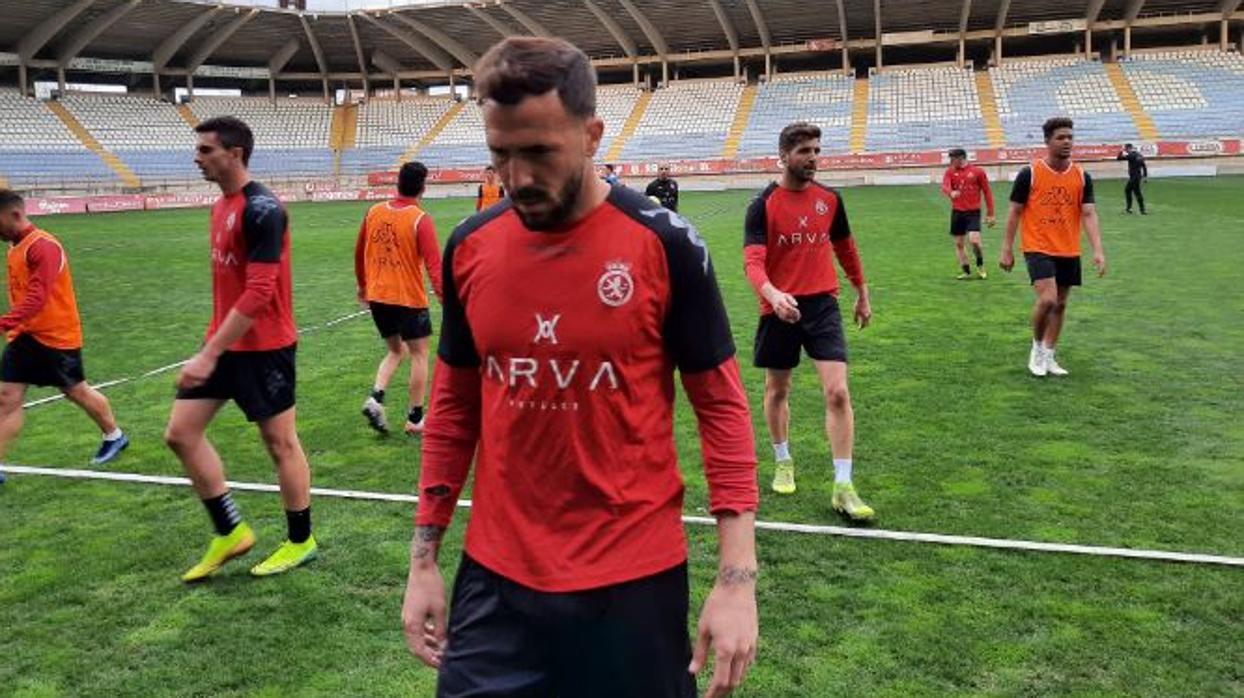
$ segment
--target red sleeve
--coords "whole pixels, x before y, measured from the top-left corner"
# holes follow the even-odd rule
[[[447,527],[452,519],[458,496],[466,481],[479,438],[481,405],[481,375],[478,367],[460,368],[448,364],[438,358],[436,363],[426,426],[422,439],[422,450],[416,525]]]
[[[737,361],[732,357],[710,370],[681,375],[682,383],[697,417],[709,497],[710,510],[714,515],[726,512],[738,513],[756,510],[758,506],[757,463],[753,431],[747,397],[742,384]]]
[[[355,272],[357,285],[360,293],[364,291],[366,287],[365,242],[366,244],[366,217],[360,225],[355,252]]]
[[[280,262],[259,262],[249,261],[246,267],[246,278],[245,289],[233,308],[243,315],[253,318],[265,307],[271,302],[276,290],[277,280],[281,266]]]
[[[438,299],[443,298],[442,261],[434,222],[430,216],[426,214],[420,217],[416,231],[416,241],[417,249],[423,260],[434,291]]]
[[[862,265],[853,236],[832,240],[836,258],[854,287],[862,287],[865,283]]]
[[[949,198],[952,192],[951,181],[951,176],[952,172],[949,168],[944,174],[941,189],[944,195]]]
[[[35,241],[27,250],[26,255],[27,264],[32,273],[24,296],[19,303],[0,319],[0,330],[11,329],[32,318],[42,310],[46,303],[49,290],[55,284],[56,278],[63,264],[63,253],[59,245],[45,239]]]
[[[995,206],[992,192],[987,175],[983,169],[978,168],[978,173],[980,184],[987,206],[987,215],[992,218],[995,214]]]
[[[751,244],[744,247],[745,271],[747,277],[758,297],[764,298],[761,292],[765,284],[770,282],[766,271],[767,245]]]

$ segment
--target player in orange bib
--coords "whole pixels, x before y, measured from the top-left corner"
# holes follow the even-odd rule
[[[56,387],[72,402],[82,408],[100,428],[104,439],[91,463],[97,465],[113,461],[128,445],[128,439],[118,426],[107,398],[85,381],[81,353],[82,333],[70,269],[64,249],[54,236],[38,228],[27,219],[23,197],[10,190],[0,188],[0,238],[10,245],[7,256],[10,311],[0,318],[0,331],[6,332],[8,344],[0,361],[0,460],[4,457],[8,445],[19,433],[23,420],[23,401],[28,385]]]
[[[386,386],[406,354],[410,356],[409,409],[404,431],[412,436],[421,433],[424,425],[423,404],[427,386],[429,338],[432,332],[424,274],[425,267],[435,293],[441,296],[441,259],[433,219],[420,207],[419,198],[424,191],[428,169],[420,162],[409,162],[402,166],[398,178],[398,198],[372,206],[360,227],[355,256],[355,266],[359,301],[369,306],[375,324],[388,350],[378,369],[373,387],[361,410],[371,427],[381,433],[389,433],[384,404]]]
[[[1104,276],[1107,269],[1095,204],[1092,179],[1079,165],[1071,161],[1074,137],[1072,119],[1057,117],[1048,120],[1042,125],[1048,155],[1021,170],[1014,183],[1000,262],[1001,268],[1009,272],[1014,266],[1013,245],[1017,230],[1022,228],[1021,245],[1036,298],[1032,319],[1033,341],[1028,364],[1029,371],[1036,376],[1063,376],[1068,373],[1055,361],[1055,349],[1063,324],[1071,288],[1081,285],[1080,244],[1081,227],[1087,233],[1093,252],[1093,264],[1100,276]]]
[[[476,206],[476,212],[481,211],[489,208],[504,199],[506,194],[503,186],[498,182],[495,168],[491,164],[485,167],[484,183],[478,188]]]

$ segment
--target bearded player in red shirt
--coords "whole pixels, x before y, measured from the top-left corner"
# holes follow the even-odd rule
[[[457,226],[443,256],[444,313],[431,404],[423,443],[418,506],[403,619],[408,645],[423,662],[439,669],[437,696],[521,696],[691,698],[711,645],[716,663],[707,696],[725,696],[741,682],[754,658],[758,633],[753,515],[758,501],[752,429],[729,326],[706,244],[685,220],[626,187],[611,187],[596,176],[593,163],[605,126],[595,111],[595,75],[587,55],[562,39],[515,37],[494,46],[474,69],[489,149],[509,198]],[[684,489],[672,434],[676,371],[698,419],[711,511],[718,520],[719,572],[702,610],[694,651],[686,630],[689,603],[686,537],[681,519]],[[449,611],[436,554],[474,460],[473,504]]]
[[[986,172],[979,167],[968,163],[966,151],[960,148],[949,150],[950,165],[943,177],[942,190],[952,203],[952,214],[950,232],[955,242],[957,259],[962,272],[955,278],[968,281],[973,278],[965,247],[965,236],[972,245],[976,264],[976,275],[981,279],[987,279],[987,273],[984,267],[981,234],[981,199],[983,194],[987,209],[986,223],[991,229],[996,223],[994,201]]]
[[[771,487],[777,494],[795,494],[794,464],[788,441],[792,374],[804,350],[813,362],[826,404],[825,428],[830,444],[834,473],[831,507],[853,521],[867,521],[876,514],[858,495],[852,482],[854,419],[847,383],[847,349],[838,299],[839,283],[833,260],[837,258],[857,294],[853,317],[862,330],[872,318],[868,290],[841,195],[815,181],[820,146],[821,128],[804,122],[789,124],[779,135],[779,156],[783,169],[781,180],[770,184],[750,205],[745,220],[744,250],[746,275],[760,301],[761,316],[755,338],[754,365],[765,370],[764,411],[774,450],[775,471]]]
[[[231,497],[220,457],[206,437],[206,428],[226,402],[233,400],[258,430],[276,468],[288,524],[288,539],[268,558],[251,569],[252,575],[263,576],[285,572],[315,557],[317,545],[311,533],[309,467],[295,428],[295,355],[297,335],[292,312],[289,226],[286,210],[271,191],[251,179],[247,168],[254,142],[250,127],[236,118],[223,117],[206,120],[197,127],[196,163],[206,180],[217,183],[223,193],[211,209],[211,242],[213,313],[203,346],[183,367],[177,379],[177,394],[164,438],[181,461],[211,519],[216,532],[200,562],[181,577],[186,583],[205,579],[231,559],[247,553],[256,539]]]

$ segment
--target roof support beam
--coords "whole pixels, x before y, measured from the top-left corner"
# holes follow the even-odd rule
[[[537,36],[546,37],[552,37],[553,33],[546,28],[541,24],[521,10],[510,3],[504,3],[499,6],[533,34]]]
[[[183,25],[159,45],[154,52],[152,58],[155,72],[159,74],[167,64],[191,36],[199,31],[217,13],[224,9],[218,6],[202,13]]]
[[[874,0],[875,28],[876,47],[875,49],[876,67],[879,69],[883,67],[883,28],[881,8],[881,0]]]
[[[1223,0],[1220,5],[1219,8],[1224,20],[1229,20],[1234,13],[1238,10],[1244,0]]]
[[[1124,17],[1126,25],[1129,26],[1135,22],[1144,4],[1145,0],[1131,0],[1128,6]]]
[[[187,63],[188,74],[192,75],[213,53],[244,25],[259,14],[259,10],[255,8],[240,15],[224,27],[220,29],[200,47],[190,58]]]
[[[746,0],[749,12],[756,26],[761,39],[765,57],[765,69],[766,77],[772,77],[771,36],[766,22],[759,6],[755,0]]]
[[[661,33],[657,29],[631,0],[619,0],[623,6],[640,27],[660,58],[662,67],[662,79],[661,84],[665,87],[669,82],[669,64],[667,58],[669,51],[668,44]]]
[[[961,7],[959,27],[958,56],[957,63],[960,68],[964,68],[966,61],[966,34],[971,12],[972,0],[964,0]]]
[[[75,18],[93,4],[96,0],[79,0],[45,20],[25,34],[24,38],[17,44],[16,49],[20,63],[25,64],[56,35]]]
[[[305,15],[299,14],[299,20],[310,45],[319,70],[319,76],[322,83],[323,97],[326,102],[330,101],[330,96],[328,76],[328,70],[322,49],[313,31],[309,21]]]
[[[364,99],[369,99],[371,93],[365,56],[355,21],[353,15],[347,15],[346,18],[355,51],[356,57],[362,77]]]
[[[720,25],[732,51],[737,53],[739,49],[739,41],[737,32],[723,8],[718,0],[707,0],[714,13]]]
[[[837,0],[838,20],[842,45],[842,69],[845,74],[851,72],[849,53],[849,34],[846,16],[844,0]]]
[[[403,43],[437,67],[442,73],[450,73],[453,69],[453,65],[449,58],[438,49],[423,39],[367,14],[358,15],[375,25]]]
[[[480,57],[452,37],[439,30],[404,14],[394,12],[392,16],[416,31],[424,35],[435,44],[449,53],[466,67],[471,69]]]
[[[497,33],[505,39],[519,34],[509,26],[480,9],[470,5],[464,5],[463,7],[478,19],[488,25]]]
[[[590,0],[583,0],[584,4],[613,37],[629,58],[637,57],[638,51],[636,43],[621,27],[618,23],[594,2]]]
[[[300,43],[296,37],[291,37],[269,60],[268,65],[269,73],[274,76],[279,73],[298,51],[300,47]]]
[[[1086,23],[1090,30],[1097,21],[1104,6],[1106,0],[1090,0],[1086,12]]]
[[[1001,65],[1003,59],[1002,54],[1002,39],[1011,3],[1011,0],[1002,0],[998,13],[994,29],[994,36],[995,44],[993,61],[995,65]]]
[[[141,2],[141,0],[128,0],[124,4],[117,6],[86,26],[74,33],[65,43],[58,53],[57,62],[62,69],[68,66],[71,61],[78,56],[87,45]]]

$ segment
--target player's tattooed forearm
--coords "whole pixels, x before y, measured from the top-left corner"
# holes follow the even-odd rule
[[[742,584],[753,583],[758,579],[758,570],[754,568],[749,568],[734,566],[726,566],[719,571],[718,578],[718,582],[724,586],[733,586]]]
[[[439,543],[445,531],[444,527],[434,526],[416,526],[413,547],[413,557],[418,560],[434,557],[439,548]]]

